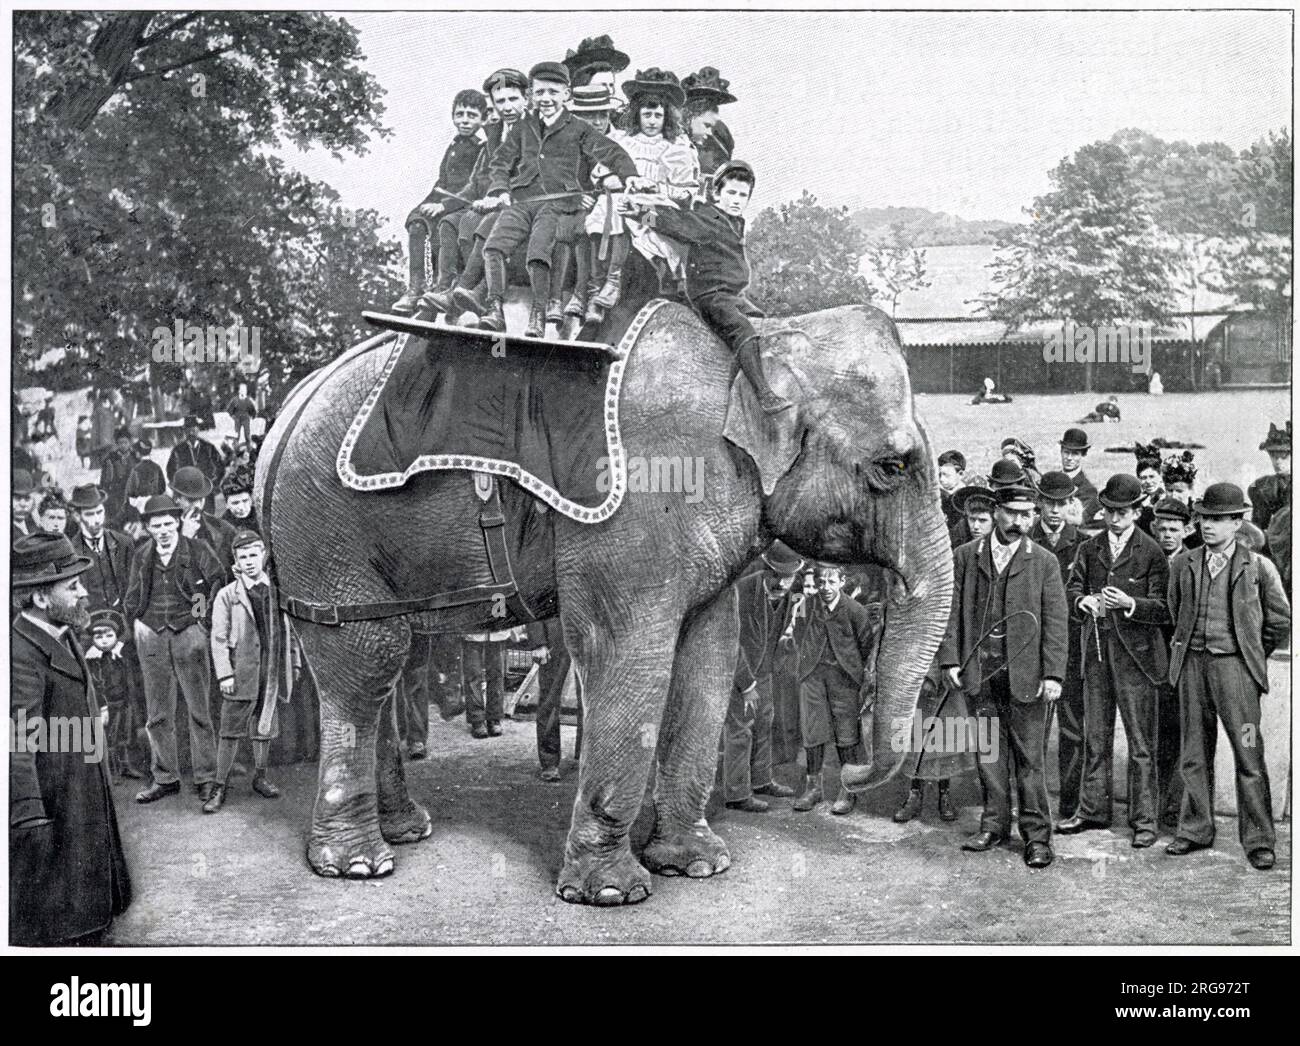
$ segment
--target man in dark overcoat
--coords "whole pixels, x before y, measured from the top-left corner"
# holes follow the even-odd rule
[[[1011,825],[1010,785],[1013,762],[1019,798],[1019,832],[1025,844],[1024,861],[1031,868],[1044,868],[1052,863],[1050,802],[1044,772],[1048,705],[1060,697],[1067,656],[1067,615],[1064,590],[1056,557],[1026,538],[1033,521],[1035,490],[1012,486],[995,491],[994,533],[963,545],[955,551],[953,601],[948,628],[940,647],[939,662],[951,686],[964,692],[976,712],[979,736],[985,743],[979,751],[978,768],[985,803],[979,832],[962,844],[965,851],[986,852],[1009,837]]]
[[[89,593],[89,607],[92,611],[104,608],[120,609],[129,579],[134,543],[127,535],[106,525],[107,493],[91,484],[74,488],[69,502],[78,527],[71,539],[74,551],[91,559],[91,566],[81,580]]]
[[[18,540],[11,552],[13,615],[10,635],[12,744],[10,754],[9,801],[10,944],[28,946],[94,944],[130,903],[131,889],[104,758],[106,746],[102,712],[76,632],[89,623],[85,589],[78,578],[91,566],[62,535],[34,534]],[[45,732],[45,743],[35,743],[38,723],[48,727],[61,722],[65,729]],[[75,732],[82,745],[52,744],[72,740]]]
[[[183,423],[184,439],[173,448],[167,460],[165,471],[169,484],[174,485],[174,478],[179,470],[186,467],[196,467],[207,479],[210,485],[204,506],[205,512],[212,513],[215,509],[215,500],[212,490],[220,482],[224,469],[221,453],[213,444],[200,438],[201,418],[192,414],[185,417]]]

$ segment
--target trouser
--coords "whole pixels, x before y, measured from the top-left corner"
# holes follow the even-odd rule
[[[726,802],[740,802],[752,796],[754,787],[763,787],[772,783],[772,729],[774,713],[772,678],[758,679],[752,707],[746,705],[745,695],[733,687],[723,727],[723,758],[724,798]]]
[[[762,316],[758,309],[742,295],[724,291],[715,291],[692,299],[692,303],[701,316],[732,351],[737,352],[748,341],[758,336],[748,316]]]
[[[536,714],[536,730],[539,764],[543,769],[557,767],[561,759],[561,719],[563,690],[572,663],[570,655],[562,643],[549,645],[550,657],[546,664],[539,666],[539,696]],[[579,699],[574,759],[580,758],[583,727],[582,705]]]
[[[1081,647],[1077,629],[1071,629],[1066,675],[1062,683],[1061,697],[1053,705],[1058,729],[1059,816],[1064,820],[1074,816],[1077,811],[1084,772],[1084,742],[1085,706],[1081,659]]]
[[[1178,684],[1181,718],[1183,797],[1177,835],[1207,847],[1215,838],[1212,777],[1218,734],[1217,721],[1221,721],[1234,752],[1239,838],[1244,851],[1275,847],[1270,788],[1260,724],[1260,690],[1238,655],[1215,655],[1202,651],[1187,651]]]
[[[499,722],[504,715],[504,642],[482,642],[464,641],[463,646],[463,669],[466,694],[465,698],[467,721],[471,724],[486,722]]]
[[[430,689],[434,636],[412,632],[409,651],[398,683],[397,720],[399,737],[404,743],[428,745],[428,737]]]
[[[1157,689],[1156,766],[1159,803],[1158,808],[1160,821],[1171,826],[1177,825],[1181,807],[1183,791],[1180,763],[1181,757],[1181,719],[1177,689],[1167,684],[1163,684]]]
[[[120,775],[126,770],[142,771],[150,762],[147,744],[142,745],[138,733],[141,717],[138,718],[130,700],[108,702],[109,717],[108,742],[109,769],[111,774]]]
[[[178,781],[175,724],[178,683],[188,711],[190,754],[196,783],[207,783],[216,780],[216,742],[208,703],[211,674],[208,632],[201,624],[195,624],[178,633],[167,630],[156,632],[137,620],[134,631],[144,687],[147,713],[147,728],[152,756],[152,777],[157,784],[170,784]]]
[[[506,260],[522,244],[527,243],[526,261],[529,265],[540,264],[549,267],[561,223],[566,221],[569,212],[560,209],[555,201],[537,203],[526,200],[516,201],[502,211],[484,244],[485,255],[494,251]]]
[[[436,281],[433,286],[440,291],[451,287],[461,270],[462,249],[459,236],[461,220],[461,212],[443,216],[438,222],[437,231],[438,240]]]
[[[255,770],[264,773],[269,763],[270,740],[279,733],[276,710],[272,710],[271,729],[267,735],[262,735],[258,729],[261,702],[257,700],[237,700],[227,697],[222,701],[217,752],[217,782],[223,785],[227,785],[242,740],[247,737],[251,741]]]
[[[976,714],[981,735],[992,739],[996,730],[995,751],[981,752],[977,763],[984,805],[979,829],[1007,838],[1010,834],[1011,822],[1010,793],[1013,761],[1019,804],[1019,833],[1024,842],[1051,843],[1051,814],[1044,769],[1048,712],[1044,701],[1021,702],[1012,700],[1006,674],[1000,672],[984,684],[976,703]]]
[[[1155,710],[1157,685],[1152,683],[1132,659],[1114,632],[1101,631],[1101,661],[1093,651],[1084,650],[1085,712],[1083,784],[1077,811],[1079,816],[1099,824],[1110,824],[1113,816],[1113,764],[1116,709],[1120,713],[1128,745],[1128,826],[1134,831],[1158,831],[1155,749]]]
[[[861,735],[859,686],[838,664],[820,663],[800,683],[800,713],[803,744],[807,748],[833,741],[838,746],[844,747],[857,745]]]
[[[458,245],[461,257],[465,258],[463,270],[456,282],[458,286],[468,290],[474,290],[483,279],[485,275],[483,253],[485,243],[494,228],[500,212],[494,211],[484,215],[471,210],[466,212],[461,212],[462,216],[458,226]]]
[[[236,443],[248,443],[251,439],[251,417],[246,415],[240,415],[235,418],[236,432]]]

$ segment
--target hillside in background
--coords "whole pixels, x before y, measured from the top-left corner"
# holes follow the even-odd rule
[[[921,207],[885,207],[861,209],[853,214],[853,218],[872,242],[888,239],[893,224],[901,223],[910,242],[916,247],[952,245],[993,244],[1001,233],[1014,227],[1012,223],[994,220],[967,220],[951,214],[933,212]]]

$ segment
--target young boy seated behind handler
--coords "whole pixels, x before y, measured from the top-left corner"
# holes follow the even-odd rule
[[[686,294],[701,316],[737,356],[740,368],[754,388],[764,413],[776,414],[794,405],[770,388],[762,368],[758,335],[748,317],[763,315],[743,294],[751,278],[744,245],[745,227],[742,213],[749,201],[756,178],[750,164],[735,159],[724,164],[714,174],[711,202],[689,209],[658,208],[648,214],[646,223],[664,235],[692,245],[686,268]]]

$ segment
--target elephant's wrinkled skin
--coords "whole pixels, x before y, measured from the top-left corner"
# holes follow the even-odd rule
[[[641,900],[651,893],[650,871],[699,877],[726,870],[731,858],[704,818],[738,642],[733,578],[776,537],[813,558],[886,565],[895,579],[879,656],[875,738],[869,783],[885,781],[901,758],[889,745],[889,720],[911,716],[922,679],[946,624],[951,585],[951,559],[928,441],[915,416],[906,366],[892,321],[873,307],[843,307],[789,320],[808,337],[764,338],[764,362],[773,385],[799,408],[746,426],[727,410],[730,396],[752,396],[728,351],[681,305],[662,307],[643,332],[624,375],[621,428],[629,456],[698,458],[704,463],[704,496],[629,491],[620,509],[602,525],[581,525],[555,514],[554,564],[515,562],[522,593],[535,606],[558,594],[567,645],[583,678],[586,725],[578,791],[557,890],[567,900],[613,905]],[[257,501],[264,504],[267,462],[283,440],[269,539],[281,592],[317,602],[365,602],[460,586],[470,579],[462,566],[483,548],[472,485],[462,473],[423,473],[395,492],[357,494],[341,487],[334,462],[342,435],[387,353],[362,354],[327,379],[295,422],[291,396],[259,459]],[[389,699],[409,643],[411,620],[397,618],[331,627],[294,622],[320,688],[322,730],[319,788],[307,853],[319,874],[367,877],[393,870],[392,844],[427,837],[430,818],[407,794]],[[628,841],[653,765],[656,828],[639,862]],[[487,619],[415,623],[460,632]]]

